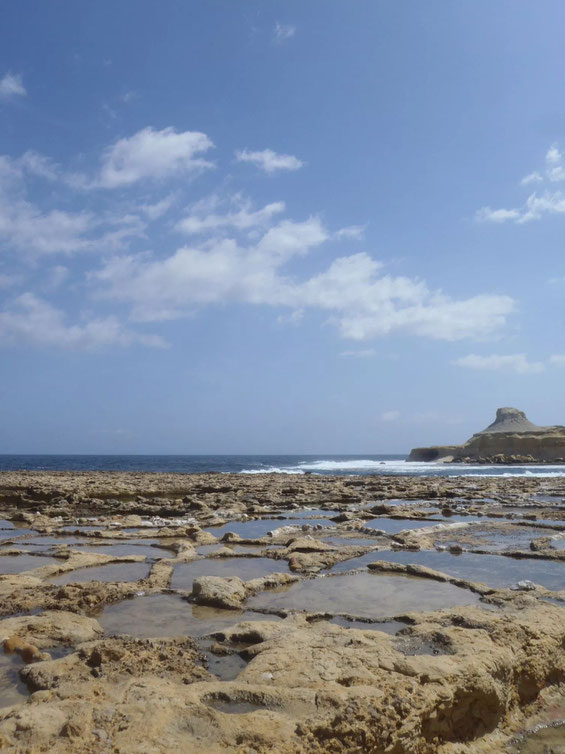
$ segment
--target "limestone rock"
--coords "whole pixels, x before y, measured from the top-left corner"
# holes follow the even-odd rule
[[[243,602],[247,595],[244,583],[239,577],[229,577],[225,578],[212,576],[203,576],[194,579],[193,583],[191,599],[198,604],[229,609],[240,609]]]
[[[524,412],[514,408],[506,407],[497,410],[495,421],[485,429],[475,434],[464,445],[454,446],[436,446],[425,448],[414,448],[409,455],[408,461],[444,461],[509,464],[516,463],[562,462],[565,457],[565,426],[542,427],[535,425],[528,420]]]

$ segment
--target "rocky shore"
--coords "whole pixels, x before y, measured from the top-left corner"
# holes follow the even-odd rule
[[[369,752],[373,754],[462,754],[560,752],[565,733],[565,478],[350,477],[266,475],[6,472],[0,475],[0,674],[0,750],[8,752],[234,752],[252,754],[271,752]]]

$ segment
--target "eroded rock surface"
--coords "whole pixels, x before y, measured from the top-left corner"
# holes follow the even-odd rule
[[[3,707],[0,684],[0,750],[30,754],[82,752],[207,752],[327,754],[481,754],[520,751],[555,738],[543,727],[565,716],[565,480],[558,478],[285,477],[277,476],[8,472],[0,475],[0,518],[7,536],[0,540],[0,640],[20,665],[19,673],[30,694],[25,702]],[[128,635],[104,635],[103,611],[114,604],[134,605],[141,596],[175,605],[174,635],[151,638],[134,621],[127,624]],[[516,589],[485,584],[465,574],[464,560],[457,571],[410,562],[410,553],[436,553],[455,562],[458,552],[519,564]],[[260,572],[263,561],[281,568],[247,580],[206,575],[206,564],[253,558]],[[394,610],[423,588],[458,591],[465,599],[434,611]],[[358,613],[339,610],[345,584],[360,584],[358,573],[367,589]],[[111,565],[115,580],[56,585],[54,577],[95,574]],[[553,571],[552,590],[537,583],[525,590],[535,563]],[[296,589],[316,596],[324,587],[331,609],[316,610],[316,598],[294,608]],[[186,569],[193,591],[171,588],[176,567]],[[397,581],[403,600],[388,591],[386,612],[369,609],[384,603],[384,579]],[[128,568],[146,562],[145,577],[128,581]],[[253,607],[263,596],[276,595],[277,609]],[[2,561],[12,564],[19,557],[26,568],[2,575]],[[388,560],[393,552],[405,553],[402,563]],[[54,558],[46,566],[31,553]],[[192,579],[189,568],[197,561],[199,575]]]

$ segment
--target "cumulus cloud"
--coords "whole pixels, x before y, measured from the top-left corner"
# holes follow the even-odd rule
[[[54,346],[71,349],[92,348],[111,345],[128,346],[137,343],[147,346],[160,347],[166,345],[159,336],[139,334],[124,328],[115,316],[93,319],[83,324],[67,325],[63,313],[41,298],[28,291],[15,299],[11,308],[0,312],[0,343],[21,345]]]
[[[203,159],[201,155],[213,147],[213,143],[205,133],[187,131],[178,133],[171,127],[157,131],[150,127],[146,127],[129,138],[122,138],[106,150],[103,156],[97,185],[104,188],[112,189],[131,185],[145,179],[161,179],[177,174],[191,174],[212,167],[212,163]]]
[[[91,242],[85,238],[85,234],[91,229],[94,223],[92,215],[87,212],[71,213],[60,210],[54,210],[43,212],[27,201],[15,201],[9,204],[0,204],[0,238],[9,243],[14,247],[28,253],[38,254],[69,253],[78,251],[91,247]]]
[[[480,222],[504,223],[509,221],[519,224],[541,219],[545,215],[565,214],[565,192],[546,188],[541,194],[535,192],[529,195],[520,207],[507,209],[505,208],[493,209],[487,206],[478,210],[475,215],[475,219]],[[525,176],[519,183],[523,186],[527,186],[549,182],[549,184],[565,181],[565,165],[563,161],[563,155],[556,145],[552,145],[547,152],[545,158],[545,168],[544,172],[534,171]]]
[[[17,75],[7,72],[0,80],[0,100],[5,100],[19,96],[24,96],[28,93],[23,85],[23,80],[21,75]]]
[[[179,231],[185,234],[190,235],[227,229],[247,230],[260,226],[267,226],[276,215],[282,213],[285,209],[284,201],[271,203],[258,210],[253,210],[250,202],[238,196],[232,198],[232,203],[236,205],[235,209],[222,212],[215,211],[222,203],[218,197],[214,196],[196,203],[190,208],[189,214],[178,222],[175,227]]]
[[[473,354],[457,359],[455,364],[462,367],[478,370],[499,371],[514,372],[520,374],[535,374],[544,371],[545,367],[542,362],[530,362],[524,353],[505,355],[494,354],[487,356],[481,356]]]
[[[565,355],[563,354],[554,354],[550,356],[549,361],[551,365],[565,366]]]
[[[296,324],[313,311],[344,338],[360,342],[395,333],[453,341],[465,338],[486,338],[503,326],[515,307],[512,298],[494,292],[456,299],[416,278],[387,274],[384,265],[367,252],[342,254],[339,258],[320,258],[319,249],[335,242],[359,241],[365,228],[357,224],[331,231],[318,215],[296,220],[285,217],[285,203],[279,200],[256,206],[240,194],[207,196],[177,211],[186,195],[177,179],[210,166],[202,157],[213,145],[205,134],[168,128],[158,131],[148,127],[111,145],[103,152],[95,177],[69,176],[62,167],[31,150],[16,158],[0,157],[0,242],[13,262],[33,255],[33,265],[43,265],[38,291],[53,291],[73,280],[69,268],[40,258],[56,254],[96,251],[103,260],[99,268],[87,274],[93,299],[125,303],[132,321],[156,322],[184,317],[206,306],[241,305],[271,307],[280,323]],[[85,343],[158,343],[153,337],[136,334],[111,317],[91,318],[87,323],[69,324],[64,313],[29,291],[2,312],[3,342],[16,339],[80,347]],[[244,152],[242,159],[257,163],[266,170],[290,169],[296,158],[266,150],[260,153]],[[82,206],[70,187],[121,189],[118,198],[106,191]],[[186,235],[183,243],[167,251],[164,229]],[[37,181],[53,181],[57,191],[37,191]],[[167,219],[151,237],[151,224],[170,213]],[[342,352],[356,358],[369,355],[370,349]],[[152,238],[158,239],[157,254],[138,250],[150,248]],[[50,335],[37,324],[42,316],[49,325]],[[165,189],[152,181],[168,179]],[[75,203],[58,204],[60,197]]]
[[[163,259],[135,256],[119,257],[109,261],[93,276],[102,285],[100,295],[130,303],[134,319],[149,321],[180,317],[202,306],[232,303],[263,305],[300,311],[315,310],[325,312],[343,337],[360,341],[397,332],[447,340],[487,336],[502,325],[514,308],[514,301],[508,296],[483,294],[458,301],[440,292],[431,290],[423,281],[382,274],[382,265],[367,254],[361,253],[336,259],[324,271],[301,280],[293,278],[284,268],[295,257],[304,255],[331,239],[331,234],[317,217],[312,217],[302,222],[280,220],[256,239],[250,239],[244,244],[233,238],[207,239],[200,244],[185,246]]]
[[[277,21],[274,32],[275,41],[280,42],[286,41],[294,36],[296,31],[296,27],[289,25],[282,24]]]
[[[380,420],[384,422],[393,422],[397,421],[400,417],[400,412],[396,410],[384,411],[380,416]]]
[[[252,151],[245,149],[236,152],[236,160],[240,162],[248,162],[255,165],[266,173],[272,173],[283,170],[292,171],[300,169],[304,163],[296,157],[291,155],[277,153],[270,149],[266,149],[261,151]]]

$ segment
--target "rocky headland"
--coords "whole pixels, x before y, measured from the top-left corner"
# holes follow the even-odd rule
[[[20,754],[213,752],[305,754],[481,754],[558,752],[565,730],[565,478],[491,478],[342,477],[267,475],[7,472],[0,475],[0,709],[0,751]]]
[[[555,426],[543,427],[532,424],[523,412],[515,408],[506,407],[497,409],[495,421],[485,429],[475,434],[465,443],[461,445],[436,446],[412,449],[408,461],[431,462],[435,461],[463,463],[511,464],[550,463],[565,464],[565,426]]]

